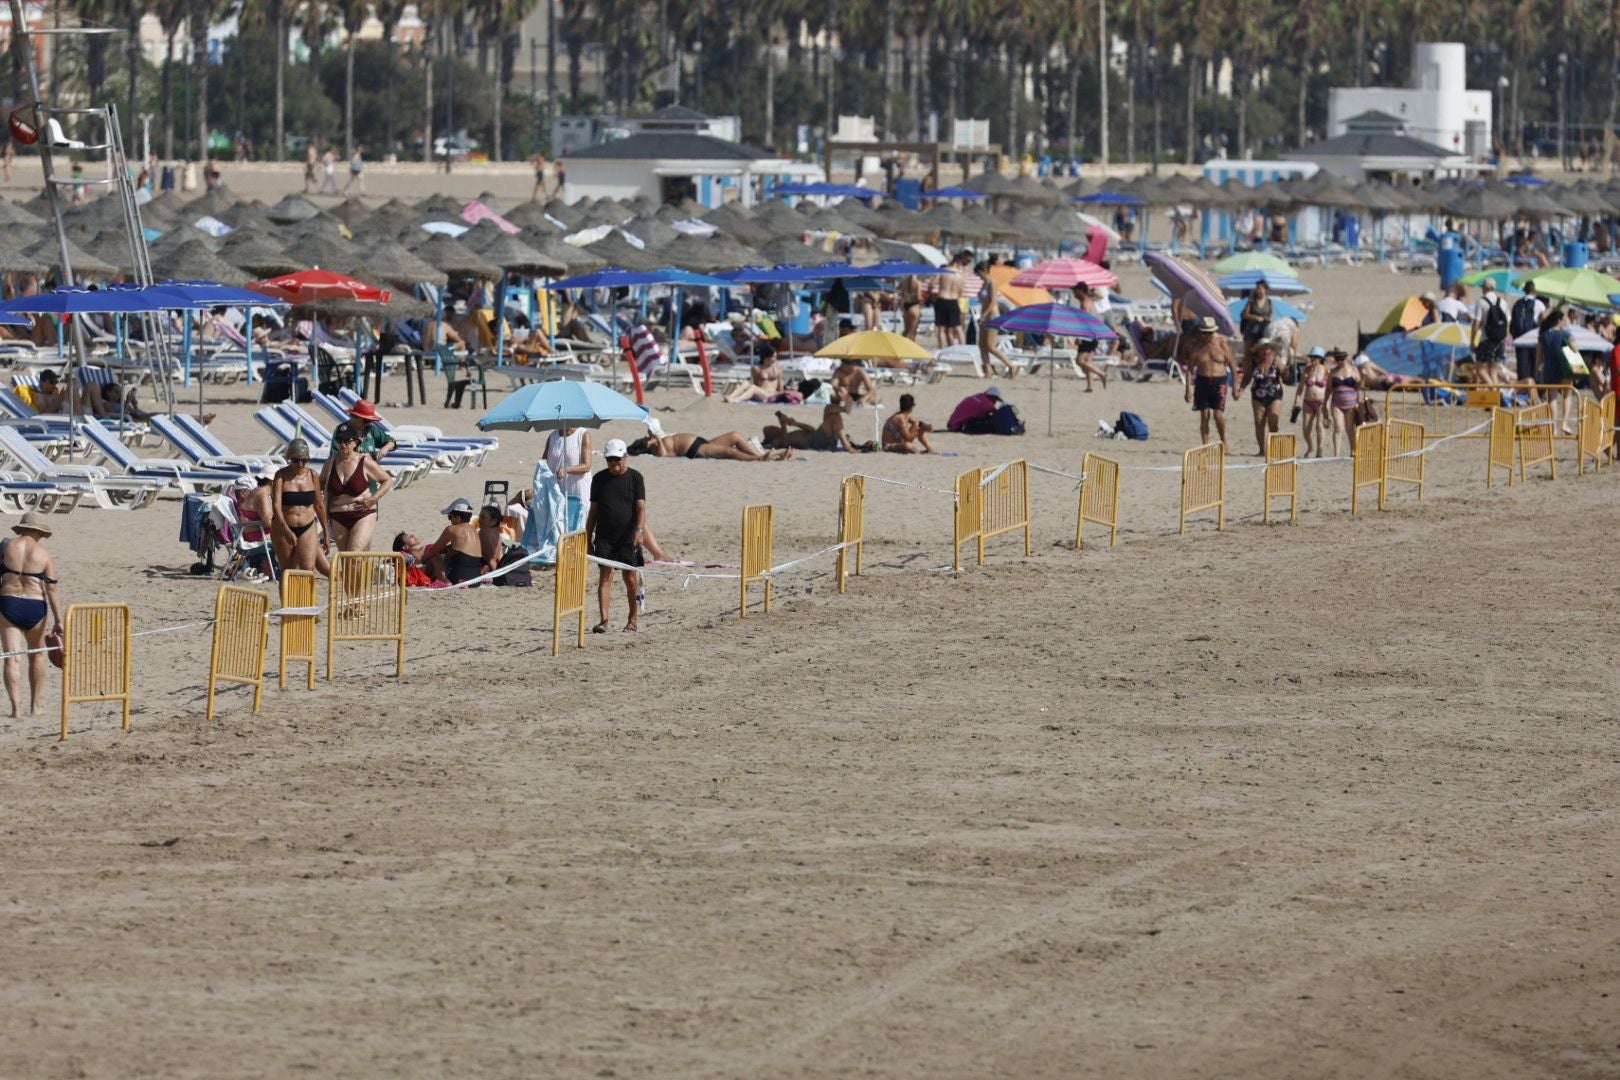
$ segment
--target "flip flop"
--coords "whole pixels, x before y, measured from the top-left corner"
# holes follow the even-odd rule
[[[608,629],[606,621],[603,621],[596,624],[590,629],[593,634],[602,634],[606,633]]]

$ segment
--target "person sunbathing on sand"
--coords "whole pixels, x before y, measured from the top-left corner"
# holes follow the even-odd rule
[[[650,434],[631,443],[627,449],[632,456],[640,455],[748,461],[785,460],[790,454],[786,451],[767,453],[758,449],[738,432],[732,431],[710,438],[705,438],[692,433],[676,433],[659,436]]]
[[[766,445],[779,448],[860,453],[863,448],[853,443],[845,430],[844,417],[851,405],[835,396],[835,400],[824,407],[822,424],[818,428],[790,417],[781,411],[775,412],[778,424],[763,428],[763,438]]]

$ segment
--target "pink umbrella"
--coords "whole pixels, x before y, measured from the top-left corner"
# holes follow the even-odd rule
[[[1072,258],[1059,258],[1039,263],[1020,272],[1011,282],[1014,286],[1073,289],[1077,284],[1083,284],[1093,289],[1110,289],[1118,286],[1118,279],[1112,272],[1086,259]]]

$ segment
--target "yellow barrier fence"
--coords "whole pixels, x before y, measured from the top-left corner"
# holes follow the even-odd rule
[[[846,592],[846,580],[852,570],[853,576],[860,576],[863,568],[864,542],[864,512],[865,478],[857,475],[845,478],[842,482],[840,492],[838,542],[843,545],[838,552],[836,570],[839,593]]]
[[[1185,534],[1188,515],[1213,508],[1217,510],[1217,530],[1224,529],[1225,489],[1224,459],[1225,451],[1223,443],[1210,443],[1184,452],[1181,476],[1181,507],[1179,533]]]
[[[1264,490],[1263,523],[1268,523],[1273,501],[1280,498],[1289,498],[1289,522],[1297,521],[1299,467],[1297,461],[1298,438],[1295,434],[1269,433],[1266,442],[1266,466],[1264,472]]]
[[[1519,476],[1521,481],[1526,479],[1528,470],[1544,463],[1549,466],[1549,479],[1556,479],[1556,463],[1552,409],[1550,405],[1544,404],[1519,410],[1516,415],[1516,440],[1518,448]]]
[[[402,553],[344,552],[335,554],[332,559],[327,626],[327,681],[333,679],[336,642],[342,641],[390,641],[396,644],[396,677],[403,675],[406,614],[405,562]]]
[[[1426,489],[1425,429],[1421,424],[1397,419],[1385,421],[1384,457],[1383,466],[1384,482],[1380,489],[1379,508],[1384,510],[1390,486],[1399,483],[1416,486],[1420,501],[1424,497]]]
[[[317,616],[313,614],[282,614],[280,618],[279,643],[278,688],[286,688],[288,663],[306,663],[306,688],[314,689],[317,633]],[[282,573],[280,585],[281,605],[282,609],[318,607],[316,574],[312,571],[290,570]]]
[[[983,493],[981,534],[983,540],[1019,530],[1023,530],[1025,557],[1032,555],[1031,502],[1028,465],[1025,459],[1017,459],[992,471],[988,477],[980,476]]]
[[[1108,528],[1110,533],[1109,547],[1117,545],[1120,468],[1118,461],[1089,452],[1083,458],[1081,488],[1075,538],[1076,549],[1083,549],[1083,527],[1088,522]]]
[[[765,576],[772,566],[773,552],[773,508],[769,504],[744,507],[742,525],[742,545],[740,577],[740,618],[746,618],[748,603],[748,587],[751,581],[763,581],[763,609],[767,614],[770,609],[772,586],[769,577]]]
[[[977,563],[982,566],[984,559],[982,471],[978,469],[972,469],[957,476],[955,487],[956,491],[953,521],[953,570],[960,571],[961,567],[960,549],[963,543],[973,540],[977,540]]]
[[[1515,484],[1514,465],[1516,439],[1516,421],[1513,412],[1504,408],[1496,408],[1491,411],[1491,425],[1489,431],[1487,470],[1487,488],[1492,487],[1497,469],[1506,470],[1508,486]]]
[[[1550,384],[1522,384],[1506,387],[1501,385],[1470,383],[1407,383],[1390,387],[1384,392],[1383,420],[1399,419],[1423,424],[1428,441],[1454,437],[1464,437],[1484,440],[1489,437],[1487,431],[1462,434],[1480,423],[1491,408],[1513,409],[1515,400],[1546,402],[1554,396],[1571,392],[1569,387]]]
[[[1385,430],[1384,423],[1363,424],[1356,429],[1353,442],[1352,489],[1351,512],[1353,516],[1359,512],[1359,496],[1362,489],[1371,486],[1377,486],[1379,490],[1379,504],[1382,505],[1384,494],[1384,446]]]
[[[240,586],[222,585],[217,594],[207,693],[206,718],[213,719],[217,684],[225,681],[254,687],[252,711],[258,714],[261,706],[269,620],[270,598],[268,593]]]
[[[68,739],[70,705],[82,702],[118,701],[122,703],[122,730],[130,731],[131,677],[131,615],[127,604],[77,604],[68,606],[65,614],[62,677],[61,740]]]
[[[589,564],[586,537],[582,530],[565,534],[558,543],[554,590],[554,610],[552,651],[554,656],[559,654],[563,620],[570,616],[578,616],[577,636],[579,649],[584,647]]]
[[[1615,460],[1617,448],[1615,444],[1616,396],[1612,390],[1599,400],[1601,438],[1603,442],[1605,462],[1611,463]]]
[[[1584,475],[1586,462],[1590,457],[1595,473],[1603,464],[1605,447],[1602,423],[1602,410],[1598,402],[1583,396],[1580,400],[1580,415],[1577,428],[1577,455],[1578,475]]]

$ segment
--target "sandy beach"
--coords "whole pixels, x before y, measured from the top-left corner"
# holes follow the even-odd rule
[[[939,436],[943,456],[810,454],[777,464],[639,459],[659,540],[687,561],[735,564],[742,507],[773,504],[778,562],[833,544],[840,478],[872,474],[867,507],[867,574],[838,596],[828,556],[778,578],[775,610],[738,621],[736,582],[653,575],[641,635],[610,633],[550,656],[551,586],[411,595],[405,678],[382,645],[345,646],[334,682],[267,692],[258,717],[241,689],[224,690],[216,722],[203,720],[213,580],[189,575],[176,498],[133,514],[86,510],[53,520],[65,601],[129,601],[138,628],[186,627],[137,640],[134,731],[122,734],[110,707],[78,706],[65,744],[53,720],[1,721],[0,1077],[552,1076],[565,1077],[1611,1077],[1620,1072],[1616,699],[1606,612],[1620,592],[1588,565],[1611,520],[1616,470],[1576,478],[1572,443],[1559,443],[1558,479],[1485,490],[1485,443],[1458,439],[1431,454],[1428,498],[1405,492],[1352,520],[1346,462],[1305,467],[1298,524],[1260,525],[1261,471],[1232,471],[1225,533],[1207,516],[1176,536],[1180,454],[1198,439],[1178,384],[1055,381],[1050,434],[1046,372],[999,384],[1029,424],[1024,438]],[[987,566],[949,574],[952,477],[1015,457],[1074,473],[1089,449],[1123,464],[1120,545],[1074,551],[1074,481],[1035,474],[1033,557],[1012,537],[991,541]],[[1316,302],[1303,344],[1341,345],[1431,279],[1337,266],[1301,272]],[[439,508],[495,479],[526,487],[542,437],[509,432],[484,468],[428,478],[386,498],[377,535],[437,533]],[[663,388],[649,401],[667,432],[758,434],[772,412]],[[245,387],[208,390],[220,437],[241,452],[267,449]],[[478,410],[402,409],[403,384],[390,380],[382,402],[394,418],[470,433]],[[936,425],[979,381],[956,377],[909,389]],[[1148,419],[1149,442],[1099,442],[1093,432],[1127,408]],[[1233,461],[1254,461],[1248,399],[1230,407]],[[1143,272],[1125,269],[1122,291],[1148,295]],[[874,412],[861,410],[851,430],[871,438]]]

